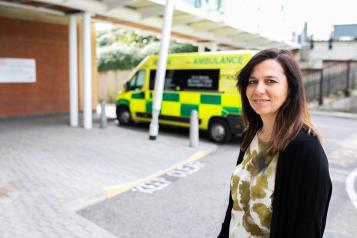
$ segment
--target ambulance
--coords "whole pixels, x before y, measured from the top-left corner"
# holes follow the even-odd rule
[[[188,53],[172,54],[168,56],[165,78],[161,109],[159,119],[160,124],[184,127],[190,127],[190,116],[192,110],[197,110],[199,119],[199,126],[200,130],[206,130],[211,140],[218,143],[224,143],[229,141],[233,136],[241,134],[243,130],[241,98],[237,88],[237,74],[240,70],[251,58],[256,52],[254,51],[240,50],[238,51],[226,51],[198,53]],[[116,114],[120,125],[127,125],[133,122],[150,122],[152,117],[152,109],[154,94],[154,89],[156,72],[158,61],[158,55],[152,55],[143,60],[136,68],[131,78],[125,83],[123,91],[119,93],[116,99]]]

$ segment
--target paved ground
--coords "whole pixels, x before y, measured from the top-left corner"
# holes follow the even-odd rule
[[[228,199],[229,189],[229,179],[236,160],[239,148],[239,143],[235,142],[227,145],[220,145],[217,150],[198,162],[200,169],[193,173],[186,176],[181,172],[182,178],[174,180],[175,176],[161,176],[161,179],[169,180],[169,185],[157,191],[151,193],[146,190],[132,190],[86,208],[77,213],[120,238],[159,238],[163,237],[168,238],[216,238],[218,234],[223,220]]]
[[[119,192],[131,188],[144,180],[157,177],[161,174],[165,174],[169,171],[185,162],[193,161],[215,150],[216,146],[202,140],[197,149],[188,147],[188,139],[186,134],[168,133],[162,132],[156,141],[149,141],[147,128],[138,127],[122,128],[118,127],[112,119],[109,123],[107,129],[99,129],[98,117],[95,119],[94,128],[90,130],[68,127],[68,116],[51,116],[27,119],[0,120],[0,238],[81,237],[92,237],[115,238],[108,231],[78,215],[78,211],[105,200]],[[113,108],[109,108],[107,112],[109,118],[113,116]],[[183,186],[182,193],[187,189]]]
[[[180,238],[213,238],[217,237],[227,204],[229,188],[229,178],[237,158],[239,147],[239,140],[228,144],[220,145],[218,149],[194,165],[187,166],[177,171],[160,177],[160,181],[163,186],[153,186],[153,184],[146,184],[137,189],[126,192],[112,198],[88,207],[77,213],[121,238],[134,238],[138,237],[153,238],[159,237]],[[313,116],[313,121],[323,138],[323,146],[329,160],[330,173],[333,184],[333,190],[324,238],[357,238],[357,230],[357,202],[357,162],[356,158],[357,150],[357,124],[355,119],[338,118],[335,114],[331,113],[327,116]],[[354,183],[354,187],[348,184],[348,177]],[[152,188],[158,189],[152,192]]]
[[[216,149],[212,144],[201,142],[199,148],[188,148],[188,138],[184,136],[177,136],[161,133],[156,141],[149,141],[147,129],[120,128],[111,120],[106,129],[100,129],[97,122],[92,130],[68,127],[68,116],[48,116],[50,117],[4,120],[0,120],[0,237],[5,238],[78,237],[109,238],[114,236],[101,228],[77,215],[76,211],[85,207],[103,200],[113,195],[119,190],[136,184],[131,182],[157,175],[188,159],[192,161]],[[116,186],[124,183],[125,187]]]

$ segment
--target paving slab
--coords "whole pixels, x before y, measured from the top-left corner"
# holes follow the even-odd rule
[[[68,127],[68,116],[64,115],[42,117],[10,119],[0,119],[0,233],[2,238],[33,237],[96,237],[110,238],[115,236],[91,222],[76,214],[78,210],[106,199],[116,194],[116,188],[149,178],[172,169],[174,165],[179,165],[188,160],[193,160],[202,157],[216,149],[216,145],[206,142],[200,142],[200,146],[196,148],[188,147],[188,137],[166,133],[161,133],[155,141],[148,140],[148,130],[144,128],[129,127],[125,128],[118,127],[115,121],[111,120],[106,129],[100,129],[99,124],[95,122],[92,130]]]

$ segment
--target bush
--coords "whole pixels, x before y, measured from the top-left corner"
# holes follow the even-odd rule
[[[183,53],[194,52],[198,52],[198,47],[191,44],[185,43],[183,43],[171,42],[170,46],[169,53]]]
[[[129,69],[133,68],[141,62],[145,56],[146,55],[143,55],[137,50],[125,47],[107,47],[104,51],[103,49],[100,53],[99,52],[100,56],[98,59],[98,71],[101,72],[105,71],[123,69],[121,70]]]
[[[146,56],[160,53],[159,52],[160,46],[160,42],[157,37],[148,35],[146,36],[139,35],[134,32],[128,32],[121,30],[115,29],[108,33],[100,32],[97,37],[98,55],[98,71],[100,72],[112,70],[123,70],[135,68]],[[197,52],[198,47],[187,43],[179,43],[173,40],[170,44],[169,53]]]

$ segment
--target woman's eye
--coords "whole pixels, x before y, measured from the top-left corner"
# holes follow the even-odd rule
[[[268,85],[269,84],[273,84],[277,82],[274,80],[267,80]]]
[[[256,82],[256,80],[250,80],[249,79],[248,84],[255,84]]]

